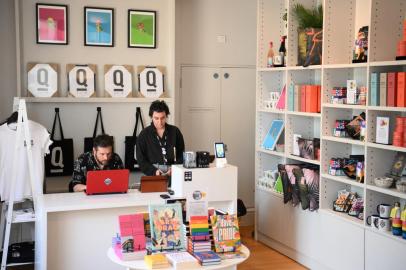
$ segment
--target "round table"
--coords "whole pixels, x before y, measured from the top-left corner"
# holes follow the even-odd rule
[[[115,263],[124,267],[128,270],[149,270],[144,261],[144,260],[123,261],[119,258],[117,256],[112,248],[110,246],[107,253],[108,258]],[[236,269],[236,266],[246,260],[250,255],[250,251],[246,246],[242,245],[240,250],[247,256],[244,258],[233,259],[221,260],[221,264],[209,266],[200,266],[194,269],[221,269],[227,270],[230,269]],[[168,270],[176,268],[171,267],[169,268],[163,268]]]

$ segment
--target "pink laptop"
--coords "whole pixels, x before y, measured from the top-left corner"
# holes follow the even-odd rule
[[[119,170],[109,170],[87,171],[86,195],[102,194],[121,193],[125,193],[128,191],[129,179],[129,170],[125,169]]]

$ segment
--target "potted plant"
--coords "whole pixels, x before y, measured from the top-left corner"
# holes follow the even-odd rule
[[[299,3],[293,6],[292,12],[298,23],[298,65],[308,66],[309,65],[317,65],[321,64],[322,56],[322,42],[323,12],[323,8],[321,4],[309,10]]]

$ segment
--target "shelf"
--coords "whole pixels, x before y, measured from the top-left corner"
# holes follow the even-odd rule
[[[257,189],[271,194],[277,197],[283,198],[283,194],[277,192],[271,189],[265,188],[257,185],[257,187],[256,185]]]
[[[311,117],[315,117],[320,118],[321,116],[321,114],[319,113],[302,112],[292,111],[287,111],[288,116],[289,115],[304,116]]]
[[[366,145],[369,147],[377,148],[387,150],[403,152],[406,152],[406,148],[405,147],[401,147],[390,145],[380,144],[369,142]]]
[[[388,188],[376,187],[378,186],[368,184],[367,187],[368,190],[372,190],[377,192],[382,193],[395,197],[399,198],[406,199],[406,193],[403,193],[396,190],[396,188]]]
[[[368,110],[381,111],[385,111],[402,112],[406,112],[406,107],[394,107],[378,106],[367,106]]]
[[[173,98],[147,98],[137,97],[121,98],[101,97],[85,98],[63,97],[40,98],[32,97],[18,97],[21,99],[25,99],[27,103],[150,103],[158,99],[163,100],[168,103],[173,101]]]
[[[352,180],[346,176],[335,176],[323,173],[322,175],[321,173],[321,177],[334,181],[342,183],[349,185],[351,185],[363,188],[365,185],[364,183],[360,183],[354,180]]]
[[[379,234],[394,240],[397,241],[402,242],[400,243],[406,244],[406,239],[403,239],[402,236],[397,236],[393,235],[391,231],[384,231],[373,228],[371,226],[367,225],[365,226],[366,230]]]
[[[11,263],[7,264],[7,267],[19,266],[28,265],[34,264],[36,262],[25,262],[21,263]]]
[[[312,160],[296,156],[295,155],[287,154],[286,156],[287,158],[295,160],[304,162],[313,164],[318,165],[320,165],[320,161],[318,160]]]
[[[268,72],[281,71],[285,71],[286,69],[286,67],[272,67],[270,68],[257,68],[257,71],[260,72]]]
[[[271,155],[277,155],[275,156],[285,157],[285,153],[284,152],[280,152],[269,150],[268,150],[261,148],[257,148],[257,151],[260,152]]]
[[[300,66],[291,66],[287,67],[287,70],[313,70],[320,69],[323,67],[320,65],[311,65],[306,67]]]
[[[13,224],[22,223],[24,223],[35,222],[35,218],[26,219],[22,220],[20,220],[16,221],[13,217],[12,222]]]
[[[330,209],[320,209],[320,212],[325,213],[332,216],[336,217],[346,222],[349,222],[353,224],[362,228],[364,228],[364,224],[363,220],[358,219],[349,215],[346,213],[337,212]]]
[[[284,110],[272,109],[266,109],[265,108],[257,110],[260,112],[271,113],[280,114],[284,114],[285,111]]]
[[[349,64],[333,64],[323,65],[323,68],[326,69],[331,69],[348,68],[352,68],[367,67],[368,65],[368,63],[351,63]]]
[[[393,66],[406,65],[406,60],[401,60],[397,61],[382,61],[372,62],[371,61],[370,66]]]
[[[365,146],[365,142],[359,141],[361,140],[356,140],[348,138],[337,137],[333,136],[322,136],[322,139],[325,140],[330,141],[343,143],[355,145]]]
[[[366,106],[365,105],[361,105],[343,104],[339,104],[323,103],[322,106],[327,108],[331,108],[348,109],[352,109],[365,110],[366,108]]]

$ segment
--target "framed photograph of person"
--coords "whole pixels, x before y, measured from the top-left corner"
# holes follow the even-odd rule
[[[95,46],[114,47],[114,9],[110,8],[84,7],[84,46]]]
[[[128,47],[141,48],[156,48],[156,11],[138,10],[128,10]]]
[[[68,45],[68,9],[67,5],[44,4],[38,3],[36,5],[36,42],[39,44],[47,44]]]

